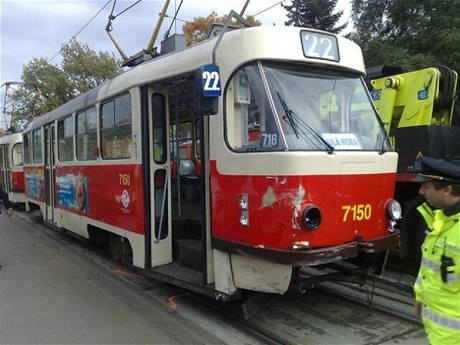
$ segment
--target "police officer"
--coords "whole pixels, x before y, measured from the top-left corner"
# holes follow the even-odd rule
[[[414,288],[416,296],[415,309],[417,315],[422,317],[424,327],[431,345],[460,345],[460,165],[444,160],[427,157],[421,157],[421,172],[415,180],[421,182],[419,193],[424,196],[426,202],[417,208],[427,224],[426,237],[422,247],[422,260],[420,270]]]

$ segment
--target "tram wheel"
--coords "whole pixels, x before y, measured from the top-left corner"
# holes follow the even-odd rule
[[[124,238],[122,241],[122,257],[121,259],[123,263],[130,265],[132,265],[133,261],[133,255],[132,248],[128,239]]]
[[[121,236],[111,233],[109,237],[108,246],[109,252],[111,256],[114,260],[119,261],[122,259],[123,255],[122,240]]]

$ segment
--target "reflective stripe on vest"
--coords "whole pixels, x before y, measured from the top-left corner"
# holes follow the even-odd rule
[[[437,273],[441,274],[440,265],[440,264],[436,262],[425,257],[423,257],[422,260],[421,265],[426,268],[430,269],[436,273]],[[460,282],[460,274],[450,273],[448,272],[447,276],[447,280],[446,283],[453,283]],[[417,277],[417,281],[415,282],[419,281],[420,277]],[[420,287],[422,284],[420,281],[419,283]]]
[[[423,267],[428,268],[434,271],[435,272],[440,272],[440,264],[435,261],[432,260],[425,257],[422,257],[422,261],[421,264]]]
[[[448,318],[444,316],[437,314],[427,307],[424,306],[422,312],[422,316],[427,319],[434,323],[453,330],[460,330],[460,320]]]
[[[448,243],[444,243],[444,247],[453,252],[459,255],[460,255],[460,248],[457,247]]]
[[[419,276],[418,276],[415,282],[415,286],[416,285],[420,288],[422,287],[423,279]]]

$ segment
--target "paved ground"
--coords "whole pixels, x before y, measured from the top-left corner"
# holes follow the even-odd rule
[[[4,266],[0,272],[0,344],[223,344],[227,343],[250,344],[259,343],[218,320],[210,320],[198,311],[178,313],[173,302],[177,299],[179,304],[180,297],[172,298],[177,291],[161,284],[149,286],[149,294],[143,293],[142,286],[133,286],[123,281],[124,272],[104,265],[103,259],[95,266],[90,260],[100,260],[84,253],[85,249],[75,240],[27,220],[24,215],[17,213],[8,219],[3,213],[0,217],[0,263]]]
[[[0,273],[0,344],[243,344],[251,345],[260,343],[215,315],[192,299],[188,293],[167,285],[144,280],[95,252],[93,248],[68,235],[48,228],[31,220],[24,214],[17,212],[10,218],[0,215],[0,263],[4,266]],[[321,344],[386,345],[395,344],[428,345],[422,327],[375,312],[369,313],[368,309],[334,298],[312,292],[302,296],[270,296],[254,309],[250,320],[277,334],[282,334],[288,344],[316,345]]]

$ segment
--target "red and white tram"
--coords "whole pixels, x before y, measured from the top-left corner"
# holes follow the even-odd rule
[[[398,216],[398,203],[392,199],[398,155],[392,151],[362,79],[365,71],[360,47],[345,38],[319,31],[290,27],[253,27],[228,32],[182,50],[159,56],[128,71],[33,121],[24,132],[25,170],[27,203],[39,206],[46,220],[88,238],[108,243],[114,257],[129,260],[149,276],[224,299],[245,289],[283,294],[296,277],[297,267],[323,264],[385,250],[398,244],[399,234],[393,226]]]
[[[22,133],[11,133],[0,137],[0,185],[8,194],[10,201],[23,204],[25,202],[24,185],[23,158],[23,154]]]

